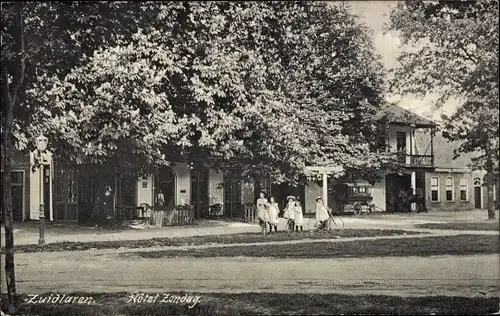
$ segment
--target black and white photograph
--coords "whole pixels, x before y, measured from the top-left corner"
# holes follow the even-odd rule
[[[500,315],[499,0],[460,0],[352,1],[1,1],[1,196],[0,316],[27,315],[140,316],[171,315]]]

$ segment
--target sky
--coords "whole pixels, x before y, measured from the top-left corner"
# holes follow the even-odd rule
[[[354,13],[360,17],[362,22],[369,26],[373,31],[373,40],[375,48],[381,56],[384,66],[389,69],[399,66],[396,58],[401,51],[399,38],[397,32],[391,32],[384,35],[384,26],[389,20],[389,15],[392,9],[397,3],[397,1],[348,1]],[[388,101],[396,102],[401,106],[423,116],[437,120],[442,113],[450,114],[453,113],[457,106],[457,103],[453,101],[448,102],[441,111],[433,111],[432,106],[436,96],[423,99],[411,95],[399,96],[387,96]],[[333,3],[339,1],[332,1]]]

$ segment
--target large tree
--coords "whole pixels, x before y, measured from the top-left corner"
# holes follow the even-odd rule
[[[13,150],[29,151],[34,149],[34,137],[44,130],[37,120],[39,111],[50,113],[50,108],[30,98],[33,94],[27,92],[38,87],[38,75],[51,76],[56,75],[63,76],[69,72],[71,68],[85,63],[86,56],[91,55],[96,48],[113,43],[119,38],[126,38],[137,31],[137,28],[147,22],[148,18],[140,13],[146,3],[128,3],[108,1],[93,2],[2,2],[1,11],[2,26],[1,33],[1,55],[2,75],[0,81],[2,88],[1,108],[2,164],[3,176],[2,221],[5,227],[6,254],[5,259],[5,269],[10,313],[15,307],[16,287],[15,283],[14,246],[12,214],[11,175]]]
[[[12,206],[11,181],[13,142],[13,116],[14,110],[20,102],[19,97],[21,89],[24,85],[25,75],[25,59],[23,3],[19,2],[6,8],[2,6],[1,14],[2,20],[2,33],[1,31],[2,53],[2,114],[3,130],[5,131],[2,136],[2,164],[3,174],[2,178],[3,184],[2,215],[5,228],[5,276],[8,298],[8,309],[10,313],[15,312],[16,288],[15,277],[14,248]]]
[[[485,169],[487,173],[488,211],[488,219],[495,219],[493,195],[494,171],[498,168],[499,148],[498,68],[499,36],[498,1],[485,0],[481,1],[410,1],[400,2],[392,12],[390,18],[390,29],[399,31],[404,52],[398,57],[401,67],[395,69],[393,85],[394,91],[403,94],[409,93],[423,96],[436,93],[440,95],[435,105],[439,107],[452,98],[459,100],[459,105],[455,113],[450,116],[443,115],[444,125],[443,136],[452,141],[460,141],[461,145],[456,153],[476,153],[475,168]]]
[[[380,167],[380,159],[369,149],[375,127],[373,115],[381,103],[383,73],[375,55],[366,28],[358,23],[346,7],[313,2],[168,2],[144,7],[150,23],[129,38],[124,38],[97,51],[81,66],[74,68],[68,76],[44,76],[30,97],[51,107],[39,117],[54,141],[66,146],[57,156],[76,162],[110,162],[140,166],[147,169],[153,166],[166,165],[179,158],[179,154],[193,161],[202,160],[214,168],[225,162],[237,160],[245,165],[245,174],[254,177],[270,175],[277,181],[294,180],[302,173],[306,164],[340,165],[348,169]],[[47,93],[43,87],[51,87]]]
[[[345,5],[333,6],[323,2],[76,2],[31,2],[2,4],[2,72],[3,93],[9,91],[9,98],[2,98],[2,127],[4,170],[10,176],[11,149],[34,150],[33,138],[42,132],[49,136],[51,149],[58,160],[75,164],[90,163],[118,169],[134,166],[146,173],[157,166],[170,164],[182,157],[217,168],[236,160],[245,164],[245,175],[252,177],[270,175],[277,181],[296,180],[306,164],[340,165],[347,169],[374,170],[387,161],[373,153],[372,145],[377,130],[373,115],[381,102],[383,75],[365,26],[360,25]],[[12,223],[6,221],[7,251],[6,270],[14,281]],[[4,179],[4,210],[11,215],[10,181],[8,175]]]

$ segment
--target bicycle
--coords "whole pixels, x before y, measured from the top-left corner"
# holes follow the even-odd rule
[[[327,230],[330,231],[334,231],[332,230],[338,231],[342,231],[344,228],[344,222],[340,217],[334,218],[334,217],[331,213],[330,216],[328,220],[327,221]]]
[[[342,231],[344,228],[344,222],[341,218],[337,217],[334,217],[331,213],[330,216],[327,220],[326,227],[324,228],[321,227],[321,223],[320,223],[316,221],[314,225],[315,228],[310,231],[323,231],[321,230],[330,231]]]

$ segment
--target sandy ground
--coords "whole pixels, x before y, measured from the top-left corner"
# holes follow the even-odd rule
[[[217,221],[210,221],[207,226],[206,220],[202,225],[194,226],[154,228],[108,232],[100,230],[93,230],[89,228],[79,227],[72,230],[71,226],[64,228],[47,226],[45,232],[45,243],[50,243],[67,241],[78,242],[149,239],[155,238],[196,236],[239,233],[250,232],[259,232],[260,229],[257,224]],[[345,228],[370,229],[409,229],[419,224],[432,223],[441,223],[461,221],[479,221],[487,219],[487,214],[485,210],[476,210],[463,212],[434,212],[419,214],[414,213],[406,214],[386,214],[382,215],[376,214],[372,215],[368,214],[360,217],[348,216],[341,217],[345,224]],[[39,236],[36,223],[20,224],[15,230],[14,238],[17,245],[30,244],[37,244]],[[305,230],[313,227],[314,220],[306,219]],[[280,219],[279,230],[286,230],[286,224],[284,219]],[[4,238],[1,239],[1,246],[4,246]],[[3,238],[4,231],[2,226],[1,232]],[[500,216],[497,211],[497,218]]]
[[[498,296],[500,289],[500,259],[497,255],[378,258],[306,259],[300,260],[261,258],[174,258],[148,259],[136,257],[122,257],[115,253],[104,253],[98,251],[16,254],[16,269],[18,292],[23,293],[41,293],[50,291],[63,292],[135,292],[139,291],[164,292],[184,291],[191,292],[231,292],[322,293],[366,294],[381,294],[405,296],[452,295],[473,297],[480,296]],[[1,291],[5,290],[3,281]]]
[[[477,297],[500,295],[500,255],[365,258],[311,259],[233,258],[163,258],[157,259],[122,256],[124,252],[136,251],[140,249],[94,249],[85,251],[19,253],[15,255],[18,293],[39,293],[51,291],[64,292],[135,292],[139,291],[164,292],[184,291],[191,292],[231,292],[323,293],[366,294],[381,294],[405,296],[450,295]],[[93,241],[147,239],[157,237],[175,237],[246,232],[259,232],[258,225],[253,224],[221,222],[202,227],[160,228],[109,233],[93,233],[89,232],[53,234],[48,230],[46,237],[48,242],[65,241]],[[426,231],[436,235],[454,235],[464,233],[459,231],[425,230],[413,228],[415,224],[479,220],[485,213],[461,212],[457,214],[413,214],[354,217],[344,217],[346,228],[400,229]],[[38,237],[35,230],[16,231],[16,244],[36,243]],[[3,264],[1,270],[1,291],[5,291]],[[417,238],[422,236],[369,237],[371,238]],[[156,251],[161,249],[147,248],[140,251]],[[499,234],[491,232],[473,232],[480,234]],[[280,222],[280,229],[284,229],[285,222]]]

